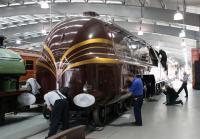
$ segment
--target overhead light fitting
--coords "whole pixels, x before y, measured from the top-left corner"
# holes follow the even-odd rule
[[[141,5],[141,17],[140,26],[139,30],[137,34],[138,35],[140,36],[144,34],[142,30],[142,26],[141,28],[142,24],[143,14],[143,9],[144,5]]]
[[[19,39],[17,39],[16,42],[16,44],[21,44],[21,40]]]
[[[42,9],[48,9],[49,7],[49,5],[47,1],[43,1],[39,2],[39,3]]]
[[[109,0],[105,2],[108,4],[122,4],[122,1],[115,1]]]
[[[136,49],[137,47],[137,45],[132,44],[131,47],[132,49]]]
[[[48,32],[44,29],[43,28],[41,32],[43,33],[41,34],[46,34]]]
[[[180,12],[179,8],[179,4],[178,0],[177,1],[177,10],[175,14],[174,15],[174,20],[183,20],[183,18],[184,18],[182,13]]]
[[[144,34],[142,30],[141,25],[140,28],[137,34],[140,36]]]
[[[177,11],[174,15],[174,20],[183,20],[183,15],[178,9]]]
[[[157,44],[156,49],[159,50],[160,48],[159,44],[158,46]]]
[[[179,37],[183,38],[186,37],[186,33],[184,29],[180,31],[182,32],[179,33]]]

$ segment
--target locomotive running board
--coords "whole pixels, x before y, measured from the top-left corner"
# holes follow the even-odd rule
[[[131,93],[127,93],[118,97],[116,97],[107,103],[106,105],[110,105],[120,101],[121,100],[127,99],[128,98],[132,96]]]

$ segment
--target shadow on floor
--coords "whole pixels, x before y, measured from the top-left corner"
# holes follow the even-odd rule
[[[117,127],[130,126],[135,126],[130,122],[127,122],[125,123],[114,124],[114,123],[107,125],[110,126]]]

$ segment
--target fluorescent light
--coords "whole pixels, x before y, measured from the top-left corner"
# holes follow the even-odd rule
[[[71,3],[84,3],[86,1],[84,0],[71,0]]]
[[[35,4],[37,2],[31,1],[29,2],[24,2],[24,5]]]
[[[160,48],[159,44],[158,46],[157,44],[156,49],[159,50]]]
[[[55,0],[55,3],[60,3],[69,2],[67,0]]]
[[[138,33],[139,37],[140,36],[144,34],[142,30],[139,30]]]
[[[174,15],[174,20],[183,20],[183,14],[179,11],[177,11]]]
[[[122,1],[113,1],[109,0],[111,1],[106,1],[107,4],[122,4]]]
[[[7,7],[7,5],[4,5],[0,4],[0,7]]]
[[[182,32],[179,33],[179,37],[183,38],[186,37],[186,34],[184,29],[180,31]]]
[[[20,3],[12,3],[8,6],[15,6],[22,5]]]
[[[16,42],[16,44],[21,44],[21,40],[17,39]]]
[[[132,44],[131,47],[132,49],[136,49],[138,47],[136,45]]]
[[[130,48],[128,49],[136,49],[137,47],[138,46],[134,44],[130,44],[128,47]]]
[[[144,34],[142,30],[141,25],[140,26],[139,30],[137,34],[140,36]]]
[[[42,9],[48,9],[49,7],[49,5],[47,1],[43,1],[39,2],[39,3]]]
[[[104,1],[102,0],[89,0],[88,3],[104,3]]]
[[[48,32],[44,29],[43,28],[41,32],[43,33],[41,34],[46,34]]]

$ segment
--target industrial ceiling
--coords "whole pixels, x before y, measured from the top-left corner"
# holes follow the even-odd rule
[[[62,20],[68,18],[82,14],[85,11],[95,11],[103,18],[111,21],[130,31],[136,35],[141,26],[144,32],[144,36],[139,36],[151,44],[157,49],[164,49],[170,57],[175,59],[182,64],[186,63],[183,52],[187,52],[188,61],[191,61],[191,48],[198,47],[200,46],[199,42],[200,38],[200,0],[127,0],[47,0],[51,7],[48,9],[42,9],[39,4],[42,0],[0,0],[0,34],[4,35],[8,38],[8,42],[7,46],[12,46],[30,49],[34,49],[38,50],[42,48],[42,43],[47,33],[43,31],[45,30],[49,31],[53,25]],[[173,16],[177,9],[178,6],[185,16],[184,20],[177,21],[173,20]],[[179,34],[182,29],[186,29],[186,37],[180,39]],[[21,40],[21,44],[16,44],[17,39]],[[182,41],[186,42],[186,46],[181,45]],[[185,13],[184,11],[185,6]]]

